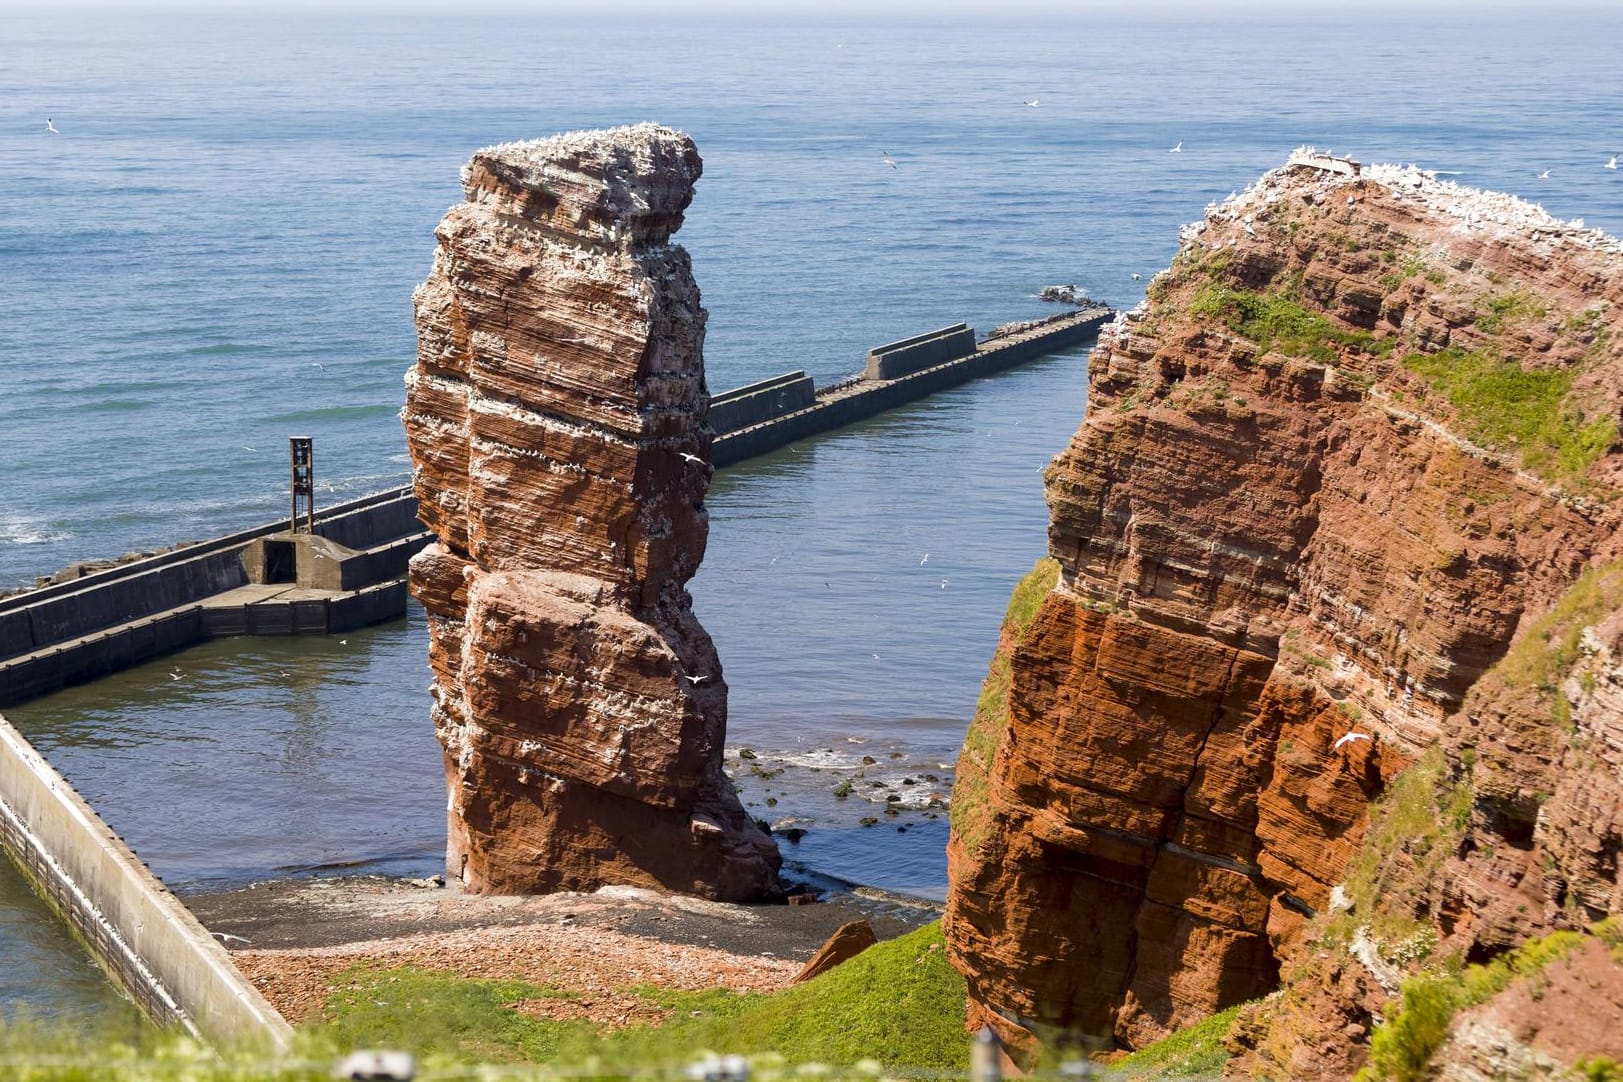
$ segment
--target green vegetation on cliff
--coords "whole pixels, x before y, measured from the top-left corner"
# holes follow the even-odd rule
[[[1584,630],[1623,607],[1623,560],[1586,570],[1548,612],[1537,619],[1512,647],[1497,667],[1498,673],[1513,686],[1533,688],[1550,697],[1554,719],[1564,727],[1570,722],[1570,704],[1560,685],[1572,671],[1578,659]]]
[[[986,799],[989,791],[988,772],[1007,725],[1007,699],[1012,677],[1010,651],[1031,624],[1043,600],[1057,581],[1059,563],[1045,556],[1015,587],[1001,627],[1000,643],[992,659],[974,714],[965,736],[949,812],[952,829],[964,850],[974,852],[990,834],[989,810]]]
[[[1114,1063],[1112,1067],[1125,1082],[1154,1079],[1175,1079],[1201,1077],[1219,1078],[1230,1053],[1223,1043],[1240,1012],[1251,1004],[1237,1004],[1144,1048]]]
[[[1457,410],[1468,439],[1492,449],[1518,453],[1523,467],[1551,481],[1569,480],[1580,476],[1617,441],[1617,426],[1608,416],[1589,420],[1572,393],[1574,374],[1570,369],[1525,368],[1512,359],[1453,347],[1430,354],[1411,354],[1402,358],[1404,366],[1423,377]]]
[[[1392,350],[1392,340],[1377,338],[1369,332],[1342,329],[1301,303],[1289,288],[1259,292],[1235,289],[1209,280],[1197,289],[1186,310],[1191,317],[1222,323],[1256,344],[1261,352],[1275,351],[1288,356],[1303,357],[1331,365],[1342,359],[1342,351],[1347,349],[1384,356]]]
[[[1352,906],[1352,922],[1367,927],[1378,949],[1400,955],[1423,956],[1430,925],[1413,915],[1423,911],[1442,874],[1444,862],[1456,848],[1469,823],[1472,795],[1469,778],[1452,779],[1441,748],[1434,745],[1396,778],[1371,808],[1368,827],[1361,847],[1348,866],[1344,889]],[[1388,957],[1401,964],[1403,957]]]
[[[1356,1075],[1356,1082],[1415,1082],[1430,1076],[1429,1063],[1448,1038],[1456,1013],[1487,1001],[1518,979],[1538,975],[1554,962],[1564,958],[1586,940],[1585,932],[1559,931],[1530,941],[1489,963],[1441,972],[1426,972],[1410,978],[1402,985],[1400,1006],[1372,1035],[1368,1065]],[[1589,929],[1615,950],[1623,939],[1623,926],[1609,919]]]

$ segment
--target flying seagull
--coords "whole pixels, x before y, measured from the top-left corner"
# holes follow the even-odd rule
[[[1025,105],[1035,108],[1039,106],[1039,99],[1035,98],[1024,102]]]
[[[1182,149],[1182,141],[1180,140],[1174,147],[1170,148],[1170,153],[1181,153]]]
[[[1332,751],[1338,750],[1348,744],[1358,740],[1371,740],[1372,738],[1367,734],[1356,732],[1348,732],[1336,740],[1332,746]]]
[[[215,931],[210,934],[221,940],[222,943],[227,944],[234,942],[249,945],[251,941],[243,937],[223,932]]]
[[[1535,175],[1537,179],[1549,179],[1551,172],[1550,168],[1546,168],[1541,172]]]
[[[1613,153],[1609,160],[1605,163],[1604,168],[1614,170],[1618,168],[1618,153]]]
[[[309,367],[314,367],[323,371],[325,370],[325,365],[320,362],[309,362]]]
[[[1142,275],[1137,272],[1131,273],[1131,279],[1134,281],[1139,281],[1142,279]]]
[[[169,674],[173,682],[183,679],[183,674],[177,670],[172,670]]]
[[[710,677],[702,675],[697,675],[682,674],[683,678],[687,680],[696,686],[702,683]]]
[[[929,555],[927,551],[920,560],[920,566],[922,566],[927,562]]]
[[[703,460],[700,456],[685,452],[680,452],[680,456],[687,462],[702,464]]]
[[[897,164],[888,152],[882,151],[882,159],[883,163],[894,169],[898,168]]]
[[[51,118],[47,118],[45,122],[46,128],[46,132],[50,134],[61,134],[59,130],[55,127]]]

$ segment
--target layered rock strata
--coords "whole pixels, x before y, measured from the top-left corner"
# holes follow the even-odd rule
[[[969,980],[973,1017],[1029,1053],[1037,1035],[1067,1031],[1133,1048],[1298,977],[1318,991],[1255,1025],[1253,1070],[1300,1078],[1355,1068],[1394,971],[1453,952],[1478,960],[1547,929],[1574,926],[1623,909],[1617,856],[1623,844],[1623,671],[1613,662],[1623,638],[1618,427],[1623,408],[1623,245],[1510,197],[1463,188],[1416,169],[1362,168],[1305,152],[1184,230],[1174,264],[1153,281],[1145,304],[1107,329],[1090,359],[1087,417],[1046,473],[1053,567],[1008,626],[958,770],[946,929],[952,958]],[[1369,808],[1407,767],[1416,808],[1394,803],[1370,828]],[[1275,1039],[1295,1025],[1313,1038]]]
[[[685,250],[671,243],[701,171],[700,157],[686,135],[647,124],[493,147],[476,153],[461,172],[466,198],[439,223],[433,270],[414,296],[419,345],[403,412],[421,513],[437,540],[411,562],[411,587],[428,612],[435,726],[444,749],[449,801],[448,871],[473,891],[505,893],[587,890],[609,882],[653,886],[733,900],[776,894],[776,846],[744,812],[721,768],[727,692],[716,650],[693,614],[686,587],[706,547],[709,429],[701,344],[706,316]]]

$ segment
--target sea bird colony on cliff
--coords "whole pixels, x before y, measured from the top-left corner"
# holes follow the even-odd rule
[[[411,563],[411,587],[429,614],[434,724],[443,746],[450,797],[448,872],[471,890],[504,893],[587,890],[611,883],[653,886],[735,900],[778,894],[776,845],[743,810],[722,769],[727,693],[714,645],[694,616],[686,587],[706,548],[709,445],[702,347],[706,316],[685,250],[671,243],[703,166],[690,138],[669,129],[643,125],[500,145],[476,152],[461,172],[466,198],[440,222],[432,273],[415,294],[419,360],[407,375],[405,422],[421,516],[437,539]]]
[[[1616,920],[1623,901],[1623,475],[1623,242],[1513,196],[1466,187],[1414,166],[1369,165],[1306,148],[1184,229],[1172,265],[1151,279],[1144,304],[1108,326],[1090,360],[1087,417],[1046,473],[1050,559],[1018,588],[959,763],[945,927],[952,957],[968,979],[972,1023],[991,1025],[1027,1061],[1043,1039],[1067,1034],[1135,1049],[1246,1000],[1230,1037],[1232,1075],[1281,1078],[1424,1077],[1446,1062],[1453,1077],[1490,1077],[1507,1061],[1572,1069],[1623,1060],[1623,1027],[1604,1024],[1623,1003]]]

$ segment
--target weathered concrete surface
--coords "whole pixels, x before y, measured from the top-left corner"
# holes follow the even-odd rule
[[[711,476],[702,349],[705,316],[686,251],[668,242],[690,200],[702,163],[686,135],[647,124],[496,147],[477,152],[462,172],[466,197],[440,223],[433,272],[415,294],[419,363],[407,374],[406,426],[422,519],[438,539],[412,562],[412,588],[429,613],[435,725],[445,750],[450,800],[448,871],[473,891],[513,893],[592,889],[606,883],[653,886],[739,901],[778,893],[776,846],[745,813],[721,768],[727,694],[719,660],[685,589],[703,554],[709,524],[703,501]]]
[[[810,437],[856,422],[979,377],[990,375],[1085,341],[1115,314],[1110,308],[1096,307],[1035,322],[1022,330],[982,342],[969,353],[891,380],[862,379],[817,391],[815,404],[739,429],[718,433],[711,450],[714,463],[718,468],[771,452],[796,440]]]
[[[179,1026],[211,1044],[226,1048],[255,1047],[282,1053],[291,1049],[292,1028],[239,972],[222,946],[138,859],[84,801],[4,718],[0,718],[0,842],[39,890],[87,943],[93,956],[157,1024]]]
[[[405,614],[407,559],[428,540],[415,519],[415,499],[409,491],[390,490],[324,509],[316,520],[314,535],[300,535],[298,569],[284,587],[256,588],[250,584],[263,580],[265,546],[285,530],[285,520],[112,566],[45,587],[0,598],[0,707],[13,706],[68,685],[85,682],[219,635],[337,633]]]

